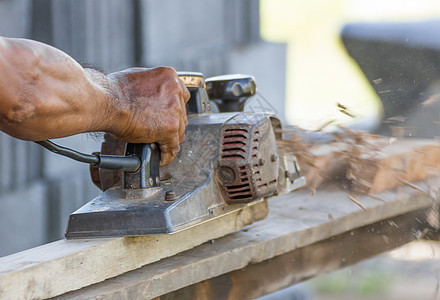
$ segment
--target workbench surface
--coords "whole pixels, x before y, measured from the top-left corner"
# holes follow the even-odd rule
[[[139,238],[123,238],[102,240],[60,241],[8,256],[0,259],[0,298],[10,295],[21,295],[25,298],[54,296],[53,289],[49,289],[51,280],[62,277],[64,284],[63,289],[68,292],[77,277],[93,277],[94,281],[81,289],[61,295],[61,299],[105,297],[106,299],[135,298],[144,299],[167,295],[161,298],[230,298],[239,299],[254,298],[274,291],[311,277],[352,264],[360,260],[404,244],[415,239],[424,237],[433,226],[438,226],[437,201],[437,192],[440,186],[440,178],[434,178],[416,183],[414,187],[405,186],[373,196],[356,197],[363,209],[348,198],[345,191],[320,190],[314,196],[308,191],[299,191],[269,199],[270,214],[266,219],[245,227],[236,232],[175,255],[133,270],[101,282],[97,279],[101,269],[116,269],[134,257],[150,255],[148,250]],[[24,289],[14,289],[19,278]]]

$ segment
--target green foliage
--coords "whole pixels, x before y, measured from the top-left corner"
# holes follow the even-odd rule
[[[356,276],[352,276],[350,268],[330,273],[316,278],[310,281],[311,286],[320,294],[335,295],[349,294],[354,297],[359,296],[367,296],[382,295],[387,293],[388,289],[393,283],[392,275],[378,268],[372,268],[360,273],[358,272]]]

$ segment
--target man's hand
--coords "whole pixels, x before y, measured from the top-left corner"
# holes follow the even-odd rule
[[[158,142],[162,153],[161,164],[165,165],[171,162],[179,150],[179,143],[183,142],[185,127],[187,125],[185,105],[189,98],[188,91],[173,69],[169,68],[143,69],[129,69],[106,76],[98,71],[83,68],[68,55],[57,49],[39,42],[23,39],[0,38],[0,130],[20,139],[39,141],[51,138],[57,138],[84,132],[105,131],[126,142],[147,143]]]
[[[134,68],[110,74],[109,79],[116,85],[117,89],[115,96],[120,105],[121,109],[114,124],[110,124],[110,132],[117,138],[128,142],[141,143],[157,142],[161,150],[161,165],[169,164],[174,158],[180,149],[179,144],[185,140],[185,129],[187,122],[185,106],[190,97],[190,93],[178,76],[174,69],[166,67],[160,67],[154,69]]]

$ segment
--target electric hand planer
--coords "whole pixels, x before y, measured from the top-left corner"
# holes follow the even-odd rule
[[[282,139],[282,122],[274,115],[263,113],[243,112],[245,101],[256,93],[256,85],[253,77],[244,75],[225,75],[205,79],[201,73],[181,72],[179,76],[190,91],[191,97],[187,105],[188,125],[186,129],[186,139],[173,162],[167,166],[159,167],[160,155],[159,147],[155,144],[132,144],[119,141],[106,134],[100,154],[87,155],[56,145],[49,141],[37,142],[52,151],[92,165],[94,182],[100,185],[104,192],[69,216],[66,238],[85,238],[119,236],[132,236],[173,233],[206,223],[231,213],[239,211],[251,206],[258,206],[266,212],[257,216],[254,221],[264,218],[267,213],[267,197],[291,191],[305,185],[295,157],[282,153],[277,147],[276,139]],[[210,106],[215,103],[220,113],[213,113]]]

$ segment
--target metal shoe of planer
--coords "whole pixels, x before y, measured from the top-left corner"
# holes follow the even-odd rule
[[[137,156],[141,162],[140,168],[134,172],[100,169],[100,177],[103,193],[70,215],[66,234],[66,238],[81,238],[115,236],[129,236],[173,233],[214,219],[249,206],[256,205],[267,207],[265,198],[295,189],[305,184],[294,156],[287,157],[277,149],[276,138],[281,138],[282,133],[275,130],[282,129],[282,124],[276,116],[263,113],[251,113],[243,112],[245,101],[256,92],[255,80],[250,76],[240,75],[228,75],[209,78],[205,80],[202,73],[178,73],[192,95],[187,105],[188,123],[185,140],[178,155],[170,165],[159,168],[160,153],[156,144],[128,144],[113,140],[109,136],[102,146],[102,154],[122,154],[126,156]],[[217,105],[220,113],[211,113],[211,101]]]

